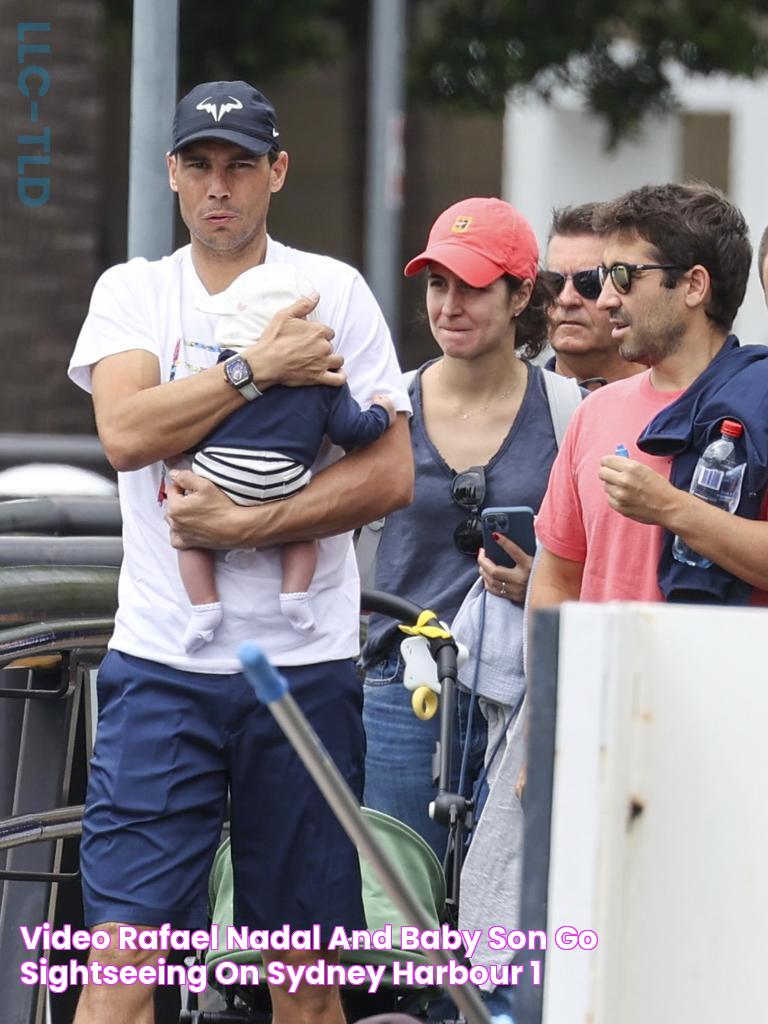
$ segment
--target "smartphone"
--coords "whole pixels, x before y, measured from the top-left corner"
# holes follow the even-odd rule
[[[490,507],[481,512],[483,543],[487,556],[498,565],[509,568],[515,567],[516,563],[500,546],[492,537],[492,533],[499,533],[511,540],[531,556],[536,552],[536,541],[534,527],[534,513],[530,507]]]

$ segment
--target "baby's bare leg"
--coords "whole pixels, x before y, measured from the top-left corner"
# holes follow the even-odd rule
[[[191,603],[197,605],[217,602],[219,598],[215,575],[215,556],[213,551],[201,548],[190,548],[178,551],[178,565],[183,584]]]
[[[311,541],[285,543],[281,548],[282,568],[282,591],[286,593],[298,593],[307,591],[315,573],[317,561],[317,552],[315,543]]]
[[[315,572],[317,560],[317,552],[315,543],[311,541],[284,544],[281,549],[282,567],[282,584],[280,598],[281,611],[298,631],[304,633],[314,632],[316,626],[309,599],[308,590]]]

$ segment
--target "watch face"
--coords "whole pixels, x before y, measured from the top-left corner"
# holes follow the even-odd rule
[[[227,361],[226,366],[227,377],[232,384],[237,387],[241,384],[249,382],[252,378],[250,367],[246,360],[241,357],[237,357]]]

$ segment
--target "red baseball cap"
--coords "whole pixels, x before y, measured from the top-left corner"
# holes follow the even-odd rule
[[[412,276],[432,262],[440,263],[473,287],[484,287],[506,274],[523,279],[536,279],[539,256],[537,240],[529,223],[514,207],[500,199],[482,197],[462,200],[445,210],[433,224],[425,250],[408,262],[404,270],[405,276]]]

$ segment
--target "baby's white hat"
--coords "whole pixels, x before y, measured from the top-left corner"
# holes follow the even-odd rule
[[[270,263],[253,267],[239,275],[227,289],[204,300],[197,307],[201,312],[219,315],[220,319],[215,330],[216,341],[223,348],[241,349],[247,347],[258,339],[274,315],[298,299],[315,291],[313,284],[290,263]],[[306,319],[317,319],[313,310]]]

